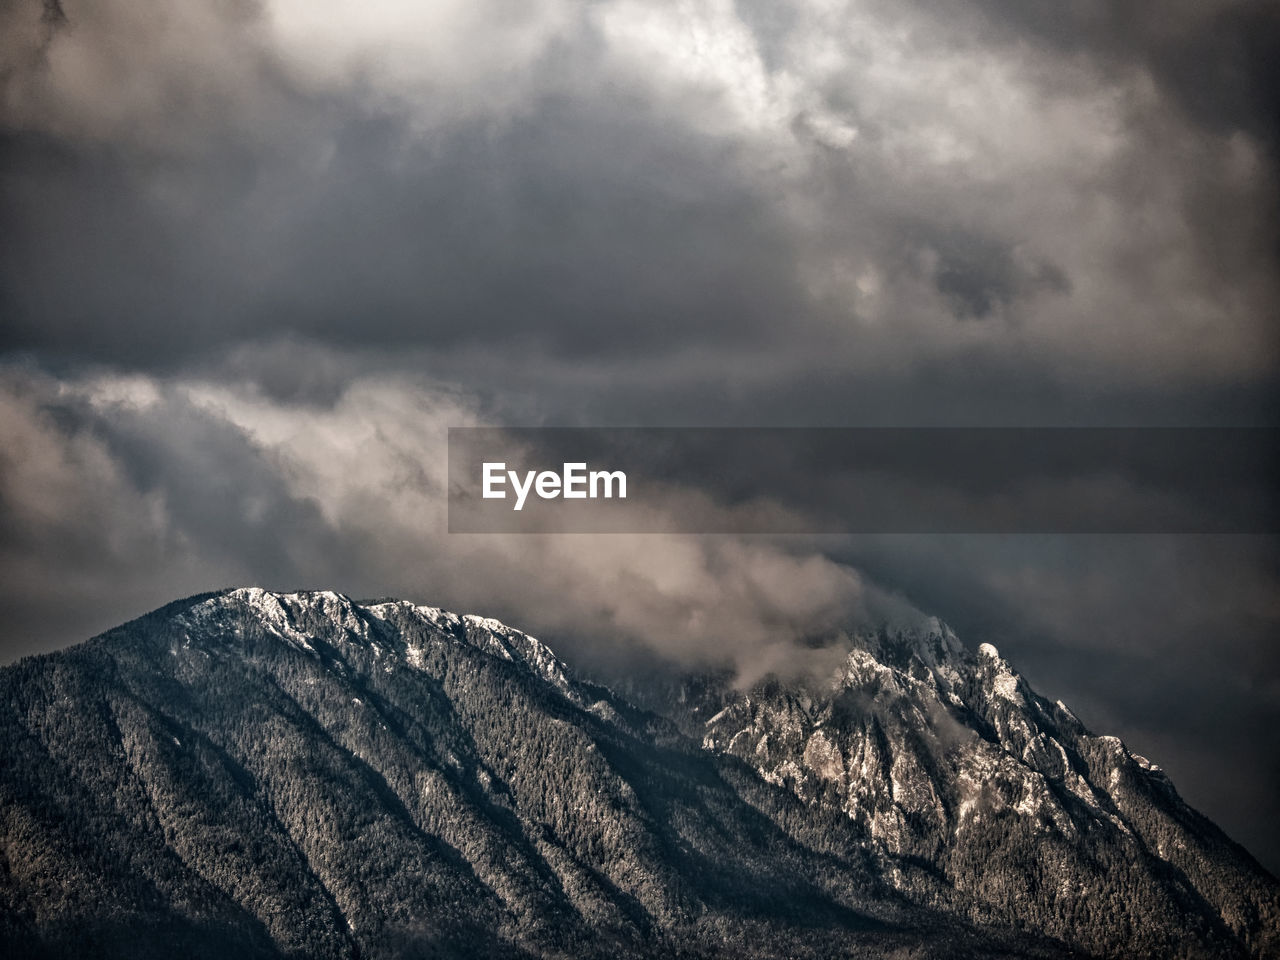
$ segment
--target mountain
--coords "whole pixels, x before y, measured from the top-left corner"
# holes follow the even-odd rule
[[[772,679],[738,692],[721,678],[694,678],[665,693],[665,710],[709,750],[739,757],[816,809],[841,811],[892,855],[928,866],[977,902],[999,909],[1008,922],[1047,933],[1093,953],[1126,956],[1280,956],[1280,900],[1276,881],[1248,853],[1182,800],[1164,771],[1111,736],[1095,736],[1061,701],[1051,702],[1036,694],[990,643],[969,653],[950,629],[933,618],[922,628],[857,636],[839,673],[824,681],[785,685]]]
[[[16,957],[886,957],[1263,956],[1276,952],[1277,882],[1181,800],[1160,771],[1112,739],[1092,737],[1062,706],[1041,701],[989,647],[969,655],[946,629],[858,638],[838,678],[736,690],[722,678],[682,678],[657,696],[667,717],[576,676],[539,641],[495,621],[392,600],[359,604],[334,592],[279,594],[247,588],[182,600],[73,648],[0,669],[0,906],[0,935]]]

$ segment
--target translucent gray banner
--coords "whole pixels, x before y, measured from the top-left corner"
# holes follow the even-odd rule
[[[452,428],[449,432],[449,531],[457,533],[879,533],[1272,533],[1280,531],[1280,431],[1267,428]]]

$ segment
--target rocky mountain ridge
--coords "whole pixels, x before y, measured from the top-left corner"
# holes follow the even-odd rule
[[[0,808],[4,816],[0,935],[28,956],[528,956],[1265,956],[1275,952],[1276,881],[1178,797],[1159,770],[1108,738],[1092,737],[1066,709],[1038,698],[991,647],[970,655],[951,633],[862,637],[830,686],[763,683],[749,692],[707,681],[660,716],[577,676],[540,641],[495,621],[397,601],[360,603],[331,592],[279,594],[251,587],[179,601],[82,645],[0,669]]]
[[[857,637],[841,671],[827,682],[787,686],[770,680],[741,693],[721,684],[705,684],[671,711],[688,731],[700,733],[705,748],[739,757],[811,805],[839,809],[894,855],[930,863],[956,886],[989,903],[1016,903],[1015,915],[1038,928],[1104,953],[1120,931],[1164,930],[1161,951],[1173,956],[1197,940],[1226,954],[1238,947],[1270,956],[1278,949],[1276,882],[1246,852],[1182,800],[1163,770],[1113,737],[1093,735],[1064,703],[1039,697],[990,643],[969,653],[947,627],[933,620],[926,629],[875,633]]]

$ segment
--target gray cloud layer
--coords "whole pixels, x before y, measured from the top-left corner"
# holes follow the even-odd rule
[[[652,535],[637,544],[626,536],[458,536],[445,533],[445,429],[474,419],[474,406],[458,392],[402,377],[357,378],[328,406],[274,401],[250,385],[105,375],[62,381],[10,370],[0,414],[8,461],[3,500],[7,550],[0,557],[7,580],[23,584],[7,612],[19,650],[44,644],[40,631],[65,632],[68,640],[90,629],[78,607],[62,608],[63,623],[52,622],[67,570],[84,569],[109,602],[140,605],[214,584],[267,581],[275,585],[329,583],[361,596],[389,594],[426,598],[456,609],[501,613],[531,629],[555,632],[569,648],[608,638],[602,650],[578,650],[586,659],[624,657],[637,644],[687,666],[728,661],[747,676],[758,676],[792,654],[794,642],[868,622],[867,599],[893,607],[847,566],[764,539]],[[706,510],[695,490],[686,495]]]
[[[747,674],[776,663],[796,636],[823,632],[885,600],[878,583],[1011,651],[1037,682],[1133,737],[1225,824],[1278,864],[1274,820],[1278,757],[1266,733],[1279,717],[1275,543],[1252,540],[890,538],[809,543],[692,538],[491,540],[440,535],[439,429],[448,423],[795,424],[1232,424],[1277,422],[1280,12],[1266,0],[853,2],[479,0],[425,4],[380,0],[330,10],[299,0],[171,5],[157,0],[13,0],[0,7],[0,560],[7,656],[74,640],[184,592],[248,582],[400,594],[504,616],[553,635],[588,664],[626,648],[695,662],[707,648],[731,649]]]
[[[493,364],[626,361],[663,380],[676,354],[731,345],[734,376],[783,390],[816,362],[848,377],[894,368],[902,381],[926,380],[931,367],[975,363],[1044,372],[1076,392],[1209,390],[1275,381],[1276,170],[1266,40],[1277,32],[1270,6],[1221,3],[1149,11],[1106,3],[1072,13],[984,0],[943,15],[928,5],[801,5],[784,16],[724,2],[679,7],[633,0],[585,5],[544,0],[512,17],[501,4],[434,5],[430,12],[387,0],[332,18],[295,3],[209,5],[179,14],[150,0],[91,5],[66,0],[65,23],[51,23],[37,1],[10,8],[3,67],[6,173],[0,198],[12,246],[0,273],[7,348],[55,351],[154,367],[246,338],[293,332],[341,344],[501,349]]]

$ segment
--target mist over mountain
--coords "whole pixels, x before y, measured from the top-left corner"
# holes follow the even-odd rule
[[[856,637],[838,675],[735,688],[728,677],[686,676],[621,694],[578,677],[541,642],[492,620],[394,601],[358,603],[336,593],[273,594],[253,587],[182,600],[66,651],[26,659],[0,671],[3,938],[19,956],[327,956],[732,957],[1265,956],[1276,951],[1280,887],[1253,859],[1181,800],[1160,769],[1032,691],[990,646],[969,653],[947,628]]]

